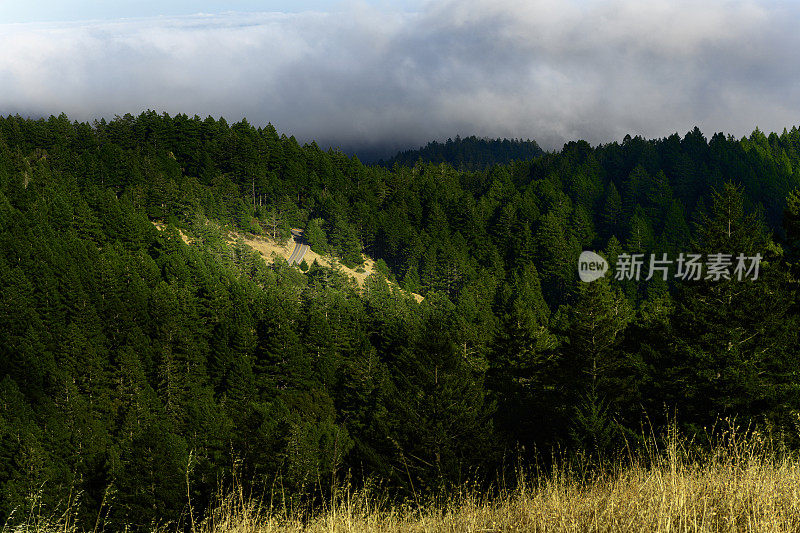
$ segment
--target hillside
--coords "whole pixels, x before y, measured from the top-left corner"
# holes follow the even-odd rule
[[[70,521],[89,531],[102,515],[107,531],[179,523],[210,513],[218,493],[271,494],[274,508],[328,505],[333,486],[380,487],[391,502],[427,501],[466,484],[487,492],[502,478],[513,486],[519,468],[544,468],[561,455],[587,469],[650,445],[640,428],[660,434],[673,425],[699,446],[722,417],[776,438],[781,449],[796,451],[800,388],[797,370],[800,323],[800,130],[707,138],[698,129],[652,141],[633,136],[601,147],[572,141],[559,152],[471,172],[440,163],[366,167],[356,159],[281,135],[273,127],[151,113],[88,124],[54,116],[46,120],[0,117],[0,495],[0,523],[15,525],[35,516],[61,516],[70,497]],[[578,278],[578,259],[583,251],[595,251],[613,273],[587,284]],[[304,269],[285,261],[292,229],[301,229],[311,246]],[[703,276],[679,275],[687,254],[700,254]],[[757,275],[735,271],[739,257],[760,259]],[[672,264],[665,276],[646,276],[652,257]],[[642,259],[639,279],[617,268],[635,257]]]
[[[357,268],[351,268],[342,264],[338,258],[318,253],[314,249],[309,249],[304,256],[303,261],[309,265],[316,263],[325,267],[338,269],[357,282],[358,286],[363,288],[368,277],[376,273],[375,261],[365,255],[362,255],[362,264]],[[245,244],[258,251],[267,261],[271,262],[278,258],[288,260],[292,253],[295,241],[291,238],[281,244],[272,242],[269,240],[248,235],[242,236],[233,233],[234,240],[242,239]],[[424,298],[419,294],[409,293],[416,301],[420,301]],[[395,283],[389,285],[402,291]]]
[[[614,468],[597,472],[588,479],[569,465],[561,464],[546,474],[533,475],[513,488],[505,488],[489,494],[466,487],[432,501],[396,504],[372,487],[357,491],[350,487],[340,487],[323,508],[308,512],[304,507],[276,508],[259,499],[238,493],[222,494],[217,504],[207,516],[197,518],[196,531],[203,533],[314,533],[346,531],[365,533],[421,533],[435,531],[530,531],[564,532],[608,530],[622,533],[649,532],[681,532],[796,531],[800,528],[798,483],[800,479],[800,465],[796,456],[783,455],[771,447],[774,443],[757,434],[739,433],[733,427],[725,427],[713,444],[702,451],[693,449],[673,433],[662,450],[654,449]],[[62,518],[40,517],[33,531],[75,533],[81,531]],[[182,530],[175,526],[162,529],[165,533]]]
[[[379,164],[391,169],[394,164],[413,166],[418,162],[439,164],[446,163],[459,170],[467,170],[476,171],[485,169],[496,164],[505,165],[517,160],[526,161],[540,156],[545,153],[534,140],[509,139],[490,139],[471,136],[464,138],[456,136],[455,140],[449,138],[446,142],[431,141],[426,145],[415,150],[408,150],[399,152],[387,161],[380,160]]]
[[[273,264],[277,260],[282,259],[286,261],[290,259],[295,248],[295,240],[292,236],[282,242],[275,242],[268,238],[234,232],[225,232],[225,241],[230,245],[234,245],[240,242],[258,252],[268,264]],[[365,255],[362,255],[362,264],[357,268],[351,268],[342,264],[338,258],[325,254],[320,254],[310,248],[304,255],[303,260],[307,265],[316,264],[339,271],[356,281],[360,288],[364,288],[367,279],[376,273],[375,261]],[[196,242],[182,230],[177,230],[185,244],[192,244]],[[160,221],[153,221],[154,226],[162,231],[166,229],[166,225]],[[422,295],[411,293],[409,294],[418,302],[423,300]],[[394,283],[389,282],[390,287],[405,292]]]

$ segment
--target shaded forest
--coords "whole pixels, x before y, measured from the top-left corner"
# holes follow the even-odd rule
[[[444,142],[432,141],[425,146],[415,150],[408,150],[399,152],[387,161],[378,161],[381,165],[390,168],[396,163],[407,166],[413,166],[420,160],[424,163],[446,163],[458,170],[483,170],[496,164],[508,164],[518,160],[528,160],[545,154],[535,141],[529,140],[489,139],[472,136],[463,139],[457,135],[455,139],[448,139]]]
[[[188,513],[187,484],[196,513],[236,475],[256,494],[280,486],[283,497],[322,493],[337,479],[376,480],[398,495],[431,492],[468,480],[493,481],[515,456],[532,461],[559,449],[602,459],[637,443],[643,423],[661,428],[673,419],[698,440],[719,418],[730,417],[778,436],[790,447],[798,446],[800,395],[797,281],[800,275],[800,130],[767,135],[758,130],[742,140],[719,133],[707,138],[698,130],[651,141],[636,136],[598,147],[571,141],[561,151],[494,165],[509,158],[505,143],[488,143],[472,156],[467,140],[442,162],[363,166],[357,159],[247,123],[149,112],[91,124],[72,122],[64,115],[40,120],[0,117],[0,522],[22,518],[36,504],[57,510],[69,494],[80,494],[78,520],[91,528],[104,507],[110,524],[176,521]],[[758,281],[618,281],[609,276],[588,285],[577,280],[577,258],[582,250],[596,250],[612,261],[622,253],[740,253],[763,256]],[[338,270],[312,265],[305,272],[280,260],[268,264],[253,249],[225,242],[226,229],[285,240],[291,228],[304,228],[313,248],[337,255],[347,265],[359,265],[364,253],[386,265],[361,288]],[[178,229],[192,236],[192,245],[181,240]],[[426,297],[417,304],[408,291]]]

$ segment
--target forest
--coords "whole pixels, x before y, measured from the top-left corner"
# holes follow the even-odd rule
[[[150,112],[86,124],[63,115],[42,120],[0,116],[0,525],[22,520],[34,509],[57,510],[76,494],[76,520],[90,530],[102,514],[109,530],[133,523],[143,529],[207,510],[215,493],[238,479],[249,492],[290,498],[321,498],[337,480],[379,484],[398,497],[439,491],[470,481],[487,487],[501,475],[513,479],[515,462],[546,462],[553,453],[567,453],[597,464],[641,443],[643,427],[662,428],[673,422],[700,443],[719,420],[729,419],[773,435],[789,449],[800,447],[800,375],[798,371],[800,248],[800,129],[767,134],[757,129],[744,138],[691,131],[659,139],[633,137],[600,146],[570,141],[559,151],[543,153],[533,141],[479,142],[473,137],[377,165],[280,134],[273,126]],[[612,262],[622,254],[729,253],[763,257],[756,281],[667,279],[579,281],[577,261],[582,250],[593,250]],[[383,266],[360,287],[340,269],[267,260],[241,242],[228,242],[229,231],[286,241],[292,228],[303,228],[312,248],[357,268],[368,255]]]
[[[496,164],[507,164],[517,160],[528,160],[545,154],[535,141],[529,140],[490,139],[471,136],[463,139],[457,135],[455,139],[448,139],[444,142],[432,141],[416,150],[408,150],[399,152],[387,161],[379,160],[378,164],[390,168],[396,163],[401,165],[412,166],[420,159],[428,163],[446,163],[458,170],[483,170]]]

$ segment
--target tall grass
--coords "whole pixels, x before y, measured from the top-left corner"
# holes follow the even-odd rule
[[[663,447],[653,438],[641,453],[630,453],[623,460],[600,467],[584,468],[579,461],[564,461],[546,472],[530,472],[520,476],[521,481],[514,489],[500,490],[492,498],[476,489],[465,487],[445,498],[422,503],[395,503],[374,486],[358,489],[338,488],[326,506],[315,511],[300,507],[287,508],[246,497],[240,489],[221,498],[208,516],[196,524],[195,533],[350,532],[465,532],[612,531],[617,532],[732,531],[800,531],[800,463],[797,456],[775,447],[770,439],[754,432],[739,436],[731,429],[722,435],[713,446],[702,448],[671,433]],[[67,524],[55,522],[50,524],[39,521],[29,531],[74,531]]]

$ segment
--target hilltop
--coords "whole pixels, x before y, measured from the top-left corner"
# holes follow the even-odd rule
[[[541,156],[544,152],[535,141],[518,139],[499,139],[480,138],[473,136],[462,138],[458,136],[454,139],[449,138],[444,142],[432,141],[423,147],[413,150],[401,151],[386,161],[381,160],[378,164],[391,168],[395,164],[413,166],[418,162],[439,164],[446,163],[459,170],[479,171],[495,165],[505,165],[517,160],[526,161]]]

